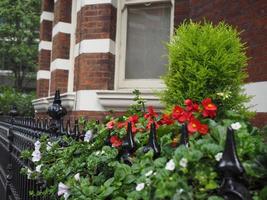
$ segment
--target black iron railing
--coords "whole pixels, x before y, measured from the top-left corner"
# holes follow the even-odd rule
[[[79,125],[77,120],[75,121],[73,129],[70,128],[70,121],[67,122],[64,128],[62,117],[66,115],[66,111],[61,105],[61,103],[59,91],[57,91],[53,103],[49,108],[48,113],[51,118],[49,119],[35,119],[27,117],[16,117],[17,113],[15,107],[10,111],[10,116],[0,116],[0,200],[50,200],[47,198],[29,196],[29,191],[41,191],[43,186],[42,183],[27,179],[27,176],[20,173],[22,167],[32,167],[33,163],[29,159],[27,161],[20,159],[20,155],[23,150],[34,148],[34,142],[38,140],[43,133],[53,137],[57,138],[63,135],[68,135],[79,140],[82,136],[79,130]],[[228,127],[225,148],[222,159],[218,165],[218,169],[221,174],[222,184],[219,193],[222,196],[227,200],[250,200],[251,196],[246,188],[242,183],[241,177],[245,173],[236,153],[234,130]],[[131,155],[136,149],[131,129],[131,123],[128,123],[127,135],[123,143],[121,153],[121,160],[131,166]],[[144,149],[144,151],[152,149],[156,158],[160,155],[160,149],[157,144],[155,124],[152,124],[149,140],[149,144]],[[188,148],[188,134],[186,126],[182,125],[182,135],[180,145],[186,145]]]

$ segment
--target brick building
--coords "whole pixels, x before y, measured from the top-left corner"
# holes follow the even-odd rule
[[[255,96],[252,102],[257,112],[256,123],[260,125],[267,123],[267,22],[267,0],[134,0],[42,0],[42,10],[40,26],[39,65],[37,76],[37,91],[38,99],[34,101],[35,109],[40,115],[46,111],[56,89],[60,89],[62,96],[62,103],[69,111],[69,117],[85,116],[96,118],[102,118],[108,110],[112,109],[119,112],[125,110],[132,102],[133,95],[131,93],[134,88],[139,88],[149,105],[161,108],[158,98],[152,94],[154,90],[164,87],[158,77],[164,72],[164,64],[168,61],[160,55],[167,54],[161,41],[168,41],[174,29],[185,19],[201,20],[205,18],[215,23],[223,20],[243,31],[242,38],[249,46],[247,53],[250,58],[248,68],[249,76],[246,86],[247,93]]]

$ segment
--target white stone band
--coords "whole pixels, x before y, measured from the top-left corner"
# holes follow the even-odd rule
[[[252,110],[258,112],[267,112],[267,81],[263,82],[259,82],[249,83],[245,85],[245,90],[246,94],[253,96],[252,100],[251,101],[251,102],[247,105],[252,106]]]
[[[42,22],[44,20],[49,21],[53,21],[54,19],[54,14],[51,12],[43,11],[40,17],[40,22]]]
[[[114,55],[115,55],[115,43],[113,40],[109,39],[92,39],[88,40],[83,40],[79,43],[75,45],[75,49],[74,56],[76,57],[84,53],[110,53]]]
[[[37,80],[44,79],[50,79],[51,74],[50,71],[46,70],[39,70],[37,73]]]
[[[73,29],[72,24],[63,22],[58,22],[53,28],[52,33],[52,37],[53,37],[60,32],[62,33],[71,34],[73,32],[74,28]]]
[[[43,48],[43,50],[50,50],[51,52],[52,48],[52,42],[48,41],[40,41],[39,44],[39,48],[38,48],[40,52]]]
[[[71,63],[69,59],[55,59],[51,64],[51,72],[58,69],[61,70],[69,70],[71,66]]]
[[[77,91],[76,96],[76,104],[74,110],[77,111],[105,111],[105,110],[100,103],[98,98],[97,95],[96,91],[92,90],[79,90],[81,91]]]

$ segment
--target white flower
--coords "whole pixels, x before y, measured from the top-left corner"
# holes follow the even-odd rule
[[[184,190],[183,189],[179,189],[179,193],[182,193]]]
[[[36,150],[40,150],[41,144],[39,140],[38,140],[34,143],[35,149]]]
[[[95,154],[96,156],[97,154],[97,156],[101,154],[101,152],[100,151],[96,151]]]
[[[69,187],[61,182],[58,184],[58,194],[57,192],[58,196],[60,196],[64,194],[64,199],[67,200],[70,195],[69,188]]]
[[[77,173],[74,177],[74,178],[76,181],[80,181],[80,173]]]
[[[216,154],[215,157],[216,161],[220,161],[222,158],[223,153],[221,152],[220,152]]]
[[[88,130],[85,134],[84,141],[86,142],[90,142],[93,138],[93,131],[92,130]]]
[[[41,165],[37,165],[35,171],[39,173],[41,173],[41,171],[42,163]]]
[[[30,179],[33,172],[32,173],[32,169],[31,171],[29,167],[27,170],[27,178]]]
[[[187,166],[188,160],[186,158],[182,158],[179,163],[180,166],[184,168],[188,167]]]
[[[147,177],[152,175],[153,173],[153,171],[152,170],[148,171],[145,175]]]
[[[165,168],[166,170],[173,171],[175,168],[175,164],[172,158],[171,160],[169,160],[166,164]]]
[[[136,191],[140,191],[144,189],[145,185],[144,183],[139,183],[138,185],[137,183],[136,190]]]
[[[239,130],[241,128],[241,124],[238,122],[231,124],[231,128],[235,130]]]
[[[32,161],[34,162],[36,162],[40,161],[41,157],[41,152],[39,150],[35,150],[32,154]]]
[[[47,151],[51,150],[53,144],[50,142],[48,142],[46,148]]]

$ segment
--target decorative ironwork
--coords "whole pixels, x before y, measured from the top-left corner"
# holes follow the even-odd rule
[[[180,143],[179,141],[180,145],[186,145],[184,146],[188,147],[188,141],[189,135],[188,134],[187,125],[185,124],[183,124],[181,130]]]
[[[132,130],[132,126],[131,122],[128,122],[127,127],[127,134],[124,140],[123,139],[122,147],[121,158],[124,163],[131,165],[132,163],[131,156],[134,152],[136,150],[136,146],[133,135]]]
[[[147,153],[148,151],[153,150],[154,154],[154,158],[156,158],[160,156],[160,151],[161,153],[160,146],[158,144],[156,134],[156,127],[155,122],[153,122],[150,127],[149,141],[147,146],[145,146],[143,151],[145,152],[143,153]]]
[[[61,105],[60,92],[58,89],[55,94],[54,100],[51,106],[49,106],[48,110],[48,114],[52,119],[49,128],[52,136],[54,137],[58,137],[60,133],[60,128],[62,124],[61,123],[61,118],[63,118],[67,113],[65,108]]]
[[[245,172],[243,167],[239,160],[236,150],[236,147],[234,135],[234,131],[230,126],[227,130],[227,135],[226,140],[225,147],[222,158],[219,163],[218,168],[222,175],[223,179],[219,192],[225,199],[226,200],[250,200],[252,199],[250,194],[248,190],[243,184],[244,181],[241,180],[242,176]]]

